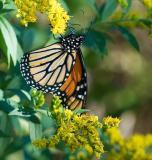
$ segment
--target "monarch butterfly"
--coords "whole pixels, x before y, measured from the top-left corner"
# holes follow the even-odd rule
[[[77,108],[81,108],[85,105],[86,101],[87,91],[87,75],[81,50],[80,46],[84,40],[84,35],[79,35],[71,34],[60,38],[60,42],[55,43],[45,47],[31,52],[27,54],[21,59],[20,68],[22,75],[28,84],[32,87],[42,91],[45,93],[49,92],[56,96],[56,95],[60,97],[62,101],[63,107],[73,110]]]

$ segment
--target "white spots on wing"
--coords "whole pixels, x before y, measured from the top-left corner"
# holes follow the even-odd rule
[[[82,95],[78,95],[78,99],[79,98],[83,100],[84,96]]]
[[[80,87],[80,88],[84,88],[84,87],[83,83]]]
[[[68,78],[69,74],[69,73],[67,73],[66,75]]]
[[[61,82],[58,86],[62,86]]]
[[[76,89],[78,92],[80,88],[78,85]]]

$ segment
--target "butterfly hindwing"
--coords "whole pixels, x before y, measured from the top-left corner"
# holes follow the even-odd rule
[[[87,75],[83,60],[82,54],[80,50],[77,52],[76,61],[76,62],[68,78],[65,82],[60,88],[61,89],[54,94],[61,96],[63,102],[64,107],[67,107],[73,110],[73,109],[78,108],[82,108],[84,105],[86,101],[87,87]]]

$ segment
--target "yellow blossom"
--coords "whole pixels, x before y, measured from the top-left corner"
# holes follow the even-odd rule
[[[54,34],[62,34],[64,33],[67,26],[68,22],[70,19],[70,17],[57,0],[15,0],[15,3],[18,9],[17,12],[17,17],[21,18],[21,23],[26,26],[27,26],[29,22],[36,22],[38,17],[37,17],[36,13],[39,12],[41,12],[47,15],[51,25],[51,30],[53,33]]]
[[[48,143],[48,140],[46,139],[39,139],[41,140],[36,140],[32,142],[33,145],[39,148],[43,148],[47,147]]]
[[[92,155],[93,153],[93,148],[88,144],[85,145],[85,150],[87,151],[89,155]]]
[[[78,152],[77,156],[77,160],[86,160],[86,155],[81,151],[79,152]]]
[[[107,128],[106,133],[110,138],[109,137],[110,141],[110,144],[116,144],[123,145],[124,141],[123,142],[123,138],[119,130],[118,129],[113,127],[113,128],[108,129]]]
[[[98,128],[102,128],[102,124],[99,121],[97,116],[92,115],[82,114],[81,116],[72,111],[67,109],[63,109],[61,103],[60,99],[57,97],[53,97],[52,104],[50,108],[50,110],[51,114],[56,121],[57,125],[57,130],[55,135],[48,139],[47,140],[47,146],[50,147],[55,147],[60,141],[64,142],[65,144],[72,152],[78,149],[80,149],[85,148],[88,153],[96,155],[97,159],[98,158],[102,155],[103,151],[104,153],[102,141],[100,139],[100,135],[98,131]],[[39,143],[42,140],[38,140]],[[33,144],[35,145],[37,141]]]
[[[127,7],[128,5],[128,4],[127,0],[117,0],[119,4],[123,7]]]
[[[35,89],[31,89],[31,91],[30,92],[34,107],[35,108],[37,109],[41,107],[41,105],[42,107],[45,102],[45,98],[43,92],[39,91],[38,91]]]
[[[69,158],[69,160],[76,160],[74,156],[72,154]]]
[[[147,8],[152,9],[152,0],[143,0],[143,2]]]
[[[129,138],[123,138],[118,129],[116,128],[111,128],[107,130],[106,130],[105,134],[109,137],[109,144],[107,145],[111,145],[111,150],[107,155],[107,160],[120,160],[124,159],[124,160],[128,157],[131,160],[139,160],[139,156],[140,158],[140,160],[152,160],[152,154],[151,150],[149,151],[147,150],[151,148],[152,144],[152,135],[148,135],[146,136],[138,134],[136,134],[132,136]]]
[[[118,127],[120,123],[120,119],[116,118],[113,118],[109,116],[105,118],[103,118],[103,122],[101,123],[103,123],[103,127],[107,128]]]

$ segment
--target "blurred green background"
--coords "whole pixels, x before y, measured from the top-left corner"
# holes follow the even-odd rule
[[[100,119],[106,115],[116,116],[121,117],[122,120],[120,129],[125,137],[137,132],[143,134],[152,133],[152,54],[151,49],[152,45],[151,24],[152,9],[147,6],[139,0],[128,0],[128,6],[125,6],[121,1],[113,0],[109,0],[105,1],[101,0],[67,0],[60,1],[71,17],[71,23],[78,33],[86,34],[86,40],[82,46],[82,50],[88,74],[88,82],[89,86],[87,107],[93,113],[98,115]],[[19,60],[23,54],[32,50],[40,48],[56,41],[51,34],[49,23],[44,15],[38,13],[39,21],[26,27],[20,25],[19,21],[16,17],[16,8],[12,0],[0,0],[0,147],[0,159],[12,160],[16,159],[27,160],[38,160],[61,159],[63,153],[55,150],[37,150],[32,147],[29,136],[36,135],[38,130],[42,130],[44,135],[54,134],[54,123],[45,115],[35,113],[31,114],[30,111],[25,114],[21,114],[14,109],[20,108],[23,109],[31,105],[31,98],[29,92],[30,88],[26,84],[21,75],[19,68]],[[51,95],[45,95],[47,103],[50,104]],[[36,130],[32,131],[33,124],[37,127]]]

